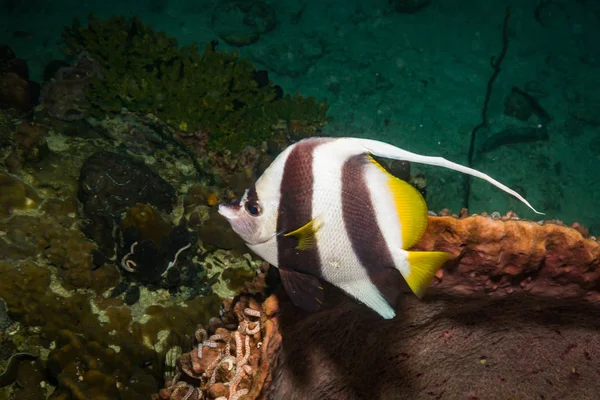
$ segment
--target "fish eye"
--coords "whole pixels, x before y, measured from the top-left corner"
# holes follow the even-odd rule
[[[260,215],[262,211],[259,204],[256,202],[253,202],[249,201],[245,203],[245,208],[250,215],[254,216],[258,216]]]

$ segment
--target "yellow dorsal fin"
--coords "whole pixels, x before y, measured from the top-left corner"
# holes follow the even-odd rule
[[[425,291],[430,284],[435,274],[447,260],[451,258],[451,254],[443,252],[408,252],[407,260],[409,265],[409,271],[408,275],[404,277],[409,286],[415,295],[420,298],[424,295]]]
[[[428,211],[426,203],[420,192],[410,184],[392,175],[374,159],[370,157],[371,162],[375,165],[388,176],[388,186],[393,195],[397,212],[400,222],[402,238],[402,249],[409,249],[419,242],[425,231],[428,219]]]
[[[309,249],[313,247],[316,241],[316,234],[320,228],[321,224],[319,218],[315,218],[306,224],[299,228],[291,232],[284,234],[285,237],[291,236],[296,238],[299,242],[296,248],[300,250],[305,250]]]

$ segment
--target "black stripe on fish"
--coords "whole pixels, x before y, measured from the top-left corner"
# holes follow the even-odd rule
[[[302,250],[297,249],[298,243],[297,238],[284,236],[284,234],[294,231],[310,222],[313,218],[312,209],[314,179],[313,172],[313,151],[323,141],[313,140],[308,140],[297,143],[288,156],[284,168],[280,191],[280,201],[278,213],[277,230],[279,234],[277,238],[278,246],[278,264],[280,268],[290,269],[318,277],[321,277],[320,262],[317,243],[308,249]]]
[[[364,154],[350,157],[344,164],[342,170],[342,212],[344,224],[353,249],[361,264],[368,274],[372,284],[376,286],[391,306],[395,307],[402,283],[401,275],[394,267],[394,262],[389,248],[378,224],[377,219],[366,176],[367,168],[372,164],[368,156]]]
[[[259,198],[257,193],[255,185],[254,185],[248,189],[247,196],[247,201],[255,204],[259,202]]]
[[[246,193],[246,200],[244,205],[248,213],[256,216],[262,214],[262,206],[259,199],[256,189],[255,185],[251,186]],[[257,222],[256,227],[257,231],[259,228]]]
[[[318,278],[322,277],[317,241],[313,242],[308,248],[298,249],[300,243],[297,237],[284,235],[306,226],[313,220],[312,205],[314,188],[313,159],[314,149],[325,140],[306,140],[297,143],[288,156],[284,168],[281,186],[277,225],[278,266],[283,284],[287,293],[295,305],[307,311],[317,311],[321,306],[324,299],[323,288]]]

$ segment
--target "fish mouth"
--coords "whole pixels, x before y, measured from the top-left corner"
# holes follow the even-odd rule
[[[225,203],[219,204],[218,209],[218,213],[227,219],[231,219],[236,218],[241,208],[241,206],[239,202],[233,202],[231,203]]]

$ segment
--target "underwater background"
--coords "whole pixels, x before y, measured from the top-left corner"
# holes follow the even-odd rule
[[[522,1],[390,0],[267,1],[259,0],[149,0],[144,2],[0,0],[0,399],[180,399],[313,398],[306,394],[264,388],[266,360],[277,352],[265,344],[277,329],[270,295],[277,285],[267,265],[248,251],[216,209],[217,204],[238,199],[283,149],[299,139],[312,136],[352,136],[378,139],[417,153],[442,157],[486,172],[525,196],[544,216],[538,216],[515,199],[483,182],[448,170],[398,162],[384,163],[390,170],[423,192],[432,215],[455,219],[422,247],[445,248],[461,258],[470,246],[488,268],[481,274],[457,264],[447,272],[465,279],[438,281],[440,289],[461,284],[461,294],[521,291],[554,299],[585,299],[585,307],[569,305],[560,318],[535,322],[550,332],[571,324],[572,310],[598,316],[600,207],[600,3],[595,1],[528,0]],[[380,391],[371,398],[527,399],[548,390],[560,399],[600,398],[600,387],[577,383],[580,393],[570,385],[572,373],[591,381],[600,375],[597,326],[591,321],[577,339],[597,347],[579,354],[589,371],[583,372],[568,363],[565,378],[555,385],[484,394],[458,385],[432,391]],[[516,225],[501,246],[493,230],[514,220]],[[487,363],[490,354],[473,353],[475,368]],[[369,390],[354,388],[356,396],[315,398],[368,398]],[[289,324],[302,332],[313,316]],[[485,304],[485,311],[512,307]],[[558,273],[539,272],[556,266]],[[546,250],[562,255],[548,258]],[[532,311],[541,306],[526,302]]]

